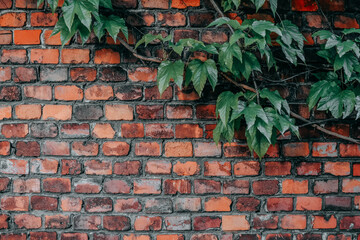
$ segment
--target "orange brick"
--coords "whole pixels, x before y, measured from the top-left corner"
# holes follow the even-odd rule
[[[134,181],[134,194],[160,194],[161,192],[161,180],[159,179],[140,179]]]
[[[8,45],[12,43],[12,31],[2,30],[0,30],[0,45]]]
[[[205,211],[210,212],[222,212],[231,211],[231,206],[232,200],[226,197],[214,197],[206,200],[204,205]]]
[[[200,167],[198,163],[194,161],[181,162],[179,160],[173,167],[173,172],[180,176],[189,176],[198,174],[200,170]]]
[[[52,30],[45,30],[44,33],[44,40],[46,45],[52,45],[57,46],[62,45],[60,37],[60,33],[57,34],[53,36],[51,36],[52,32]],[[69,45],[69,41],[68,43],[65,44],[68,45]]]
[[[51,100],[52,98],[52,90],[51,86],[25,86],[24,89],[24,93],[27,98],[31,98],[41,100]]]
[[[90,59],[90,50],[88,49],[63,49],[61,53],[61,62],[67,64],[75,64],[88,63]]]
[[[0,67],[0,82],[10,81],[11,79],[11,68],[9,67]]]
[[[159,143],[155,142],[140,142],[135,144],[135,155],[138,156],[160,156],[161,152],[161,148]]]
[[[296,210],[305,211],[312,211],[321,210],[322,208],[322,198],[318,197],[297,197],[296,208]]]
[[[186,9],[184,8],[191,7],[199,7],[200,5],[200,0],[173,0],[171,4],[171,8]]]
[[[49,64],[58,64],[59,62],[59,50],[57,49],[31,49],[30,56],[31,56],[30,59],[32,63]]]
[[[327,173],[337,176],[346,176],[350,174],[350,163],[348,162],[326,162],[324,166],[324,172]]]
[[[331,217],[319,216],[313,216],[313,222],[312,220],[313,228],[316,229],[327,229],[336,228],[337,224],[337,221],[334,215],[329,216]]]
[[[292,179],[284,179],[282,183],[282,193],[287,194],[304,194],[308,193],[308,180],[297,181]]]
[[[360,191],[360,181],[356,179],[343,179],[342,187],[342,191],[346,193],[359,193]]]
[[[205,162],[204,163],[204,176],[231,176],[231,163],[229,162],[211,161],[207,161]]]
[[[10,155],[10,142],[5,141],[1,141],[0,144],[0,154],[1,156],[5,156]],[[0,185],[1,186],[1,183]],[[0,188],[1,190],[1,187]]]
[[[37,1],[35,0],[16,0],[15,3],[15,7],[18,8],[35,9],[37,9],[38,8],[37,5]],[[39,9],[42,9],[44,5],[44,3],[41,3],[43,4],[39,5]]]
[[[14,13],[15,12],[8,12],[10,13],[5,13],[0,16],[0,27],[22,27],[25,25],[26,21],[26,13],[22,12],[18,12]]]
[[[133,70],[131,70],[128,72],[128,76],[131,81],[138,82],[140,81],[145,82],[154,82],[156,81],[157,73],[157,69],[153,68],[145,67],[140,67]]]
[[[7,119],[8,119],[12,117],[11,106],[7,105],[0,105],[0,120]]]
[[[1,132],[4,136],[6,138],[24,138],[29,132],[28,128],[28,124],[18,123],[16,124],[3,124],[1,128]]]
[[[95,85],[90,87],[85,90],[85,98],[89,100],[107,100],[113,97],[114,96],[113,89],[111,86],[103,85]]]
[[[0,169],[0,173],[5,174],[11,174],[24,175],[29,173],[29,164],[27,160],[7,159],[9,160],[2,160],[2,168]],[[2,210],[4,210],[3,207]]]
[[[96,50],[95,53],[94,63],[97,64],[119,64],[120,62],[120,53],[115,51],[111,49],[102,49],[100,50]]]
[[[14,222],[16,226],[16,228],[35,229],[37,229],[41,227],[41,217],[35,216],[36,215],[24,214],[14,215]]]
[[[54,119],[55,120],[70,120],[72,115],[72,106],[70,105],[45,105],[43,108],[43,119],[46,120]]]
[[[306,227],[306,216],[304,215],[287,215],[283,217],[281,223],[281,227],[284,229],[305,229]]]
[[[65,86],[55,86],[54,91],[54,95],[55,99],[60,100],[69,101],[82,100],[83,98],[83,91],[80,87],[73,85],[69,85]]]
[[[98,138],[113,138],[115,136],[115,132],[111,125],[112,124],[106,123],[97,123],[94,128],[92,133],[93,137]]]
[[[134,116],[133,109],[134,108],[128,105],[105,105],[105,117],[109,120],[133,120]]]
[[[238,176],[245,176],[258,175],[260,170],[260,163],[256,161],[243,161],[236,163],[234,166],[234,174]]]
[[[28,211],[29,207],[29,197],[27,196],[3,196],[1,200],[1,208],[2,210],[13,211]],[[15,237],[14,240],[16,239]]]
[[[4,63],[8,62],[15,63],[25,63],[27,60],[27,51],[24,49],[6,49],[2,50],[1,62]],[[0,31],[0,35],[1,37],[1,33]]]
[[[250,225],[245,215],[225,215],[223,216],[222,217],[222,230],[225,231],[239,231],[248,230],[250,229]]]
[[[292,143],[288,143],[283,145],[283,152],[285,156],[290,157],[307,157],[309,154],[310,153],[309,148],[309,143],[301,142],[296,142]]]
[[[12,7],[12,5],[13,1],[11,0],[2,0],[0,3],[0,9],[8,9]]]
[[[42,31],[43,30],[14,30],[14,43],[17,45],[33,45],[40,44],[40,35]]]
[[[40,119],[41,115],[41,105],[35,104],[27,105],[17,105],[15,108],[15,113],[18,119]]]
[[[48,26],[55,26],[55,25],[57,22],[58,18],[58,14],[56,13],[50,13],[40,12],[36,12],[31,14],[31,26],[43,27]]]
[[[190,142],[167,142],[165,145],[165,156],[168,157],[192,157],[193,155],[192,143]]]

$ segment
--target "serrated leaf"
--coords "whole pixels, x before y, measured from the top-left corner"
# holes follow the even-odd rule
[[[179,86],[180,90],[182,87],[183,79],[184,67],[184,63],[180,60],[179,60],[175,62],[168,61],[164,61],[159,65],[158,70],[157,79],[157,83],[159,90],[160,94],[162,94],[168,87],[171,79],[173,79],[175,83]]]
[[[265,37],[267,31],[271,32],[275,32],[276,33],[280,36],[282,36],[282,33],[278,27],[274,25],[275,24],[269,21],[263,20],[259,20],[261,21],[254,21],[252,25],[252,30],[254,31],[263,37]]]
[[[327,39],[325,46],[325,49],[329,49],[336,46],[341,43],[341,42],[338,36],[334,35],[331,36],[331,37]]]
[[[342,31],[345,35],[349,34],[356,33],[360,34],[360,29],[350,28],[352,29],[345,29]]]
[[[47,0],[48,3],[53,14],[55,12],[58,5],[58,0]],[[39,4],[39,0],[38,3],[38,8],[41,3]],[[41,1],[40,2],[44,2],[43,0]]]
[[[231,70],[233,65],[233,58],[237,58],[241,63],[242,61],[242,53],[240,47],[235,43],[231,45],[228,43],[224,43],[219,49],[219,60],[220,64],[224,64],[227,68],[227,69]]]
[[[271,10],[274,16],[275,16],[275,15],[277,8],[278,4],[277,1],[279,0],[269,0]]]
[[[100,0],[99,2],[100,6],[105,7],[103,8],[113,9],[112,2],[111,0]]]
[[[195,89],[199,95],[200,97],[203,91],[207,78],[214,90],[215,87],[217,82],[217,78],[218,70],[217,70],[215,62],[211,59],[205,60],[207,61],[203,62],[197,59],[191,61],[188,66],[192,72],[192,76],[191,80],[193,83]]]
[[[121,31],[127,40],[128,40],[128,29],[123,18],[118,17],[120,16],[113,15],[107,16],[109,17],[104,18],[104,27],[108,32],[109,34],[113,39],[115,43],[117,41],[117,37],[120,31]]]
[[[236,30],[241,28],[241,27],[240,23],[236,20],[232,20],[226,17],[222,17],[218,18],[208,25],[207,27],[211,27],[215,26],[218,27],[223,25],[226,24],[230,25],[230,26]]]
[[[251,151],[255,151],[255,153],[259,156],[260,160],[266,153],[271,144],[265,136],[258,131],[257,130],[255,127],[251,127],[253,128],[248,129],[245,131],[245,135],[247,139],[248,146],[250,150]]]
[[[233,110],[237,109],[238,105],[238,99],[240,95],[239,94],[235,94],[229,91],[225,91],[220,94],[217,99],[216,110],[216,116],[220,116],[220,119],[223,123],[225,126],[229,122],[229,118],[231,110]]]
[[[351,76],[355,66],[357,66],[359,63],[358,59],[351,53],[349,52],[347,53],[341,57],[340,56],[336,56],[334,63],[334,71],[336,71],[342,68],[343,68],[345,73],[345,77],[349,80]]]
[[[356,120],[359,119],[360,115],[360,96],[356,96],[355,103],[356,101],[355,107],[356,112],[357,110],[356,119]]]
[[[316,32],[311,36],[315,37],[319,37],[321,41],[322,40],[328,39],[334,35],[332,32],[325,30],[321,30]]]
[[[318,106],[318,110],[329,110],[331,113],[335,118],[340,118],[342,115],[344,119],[345,118],[351,114],[354,109],[355,105],[355,95],[353,91],[349,90],[344,90],[325,97],[320,100]]]
[[[356,47],[355,42],[354,42],[350,40],[346,40],[346,41],[339,43],[336,45],[337,49],[337,51],[340,57],[341,57],[348,52],[353,50]]]
[[[262,107],[259,105],[253,102],[251,102],[243,111],[243,112],[247,125],[248,130],[250,128],[255,124],[256,118],[260,118],[261,119],[266,123],[268,123],[268,119]]]
[[[283,107],[287,114],[291,113],[290,112],[289,106],[287,102],[287,101],[282,98],[277,90],[275,91],[270,91],[269,89],[265,88],[260,91],[260,97],[263,98],[267,98],[279,113],[281,113],[281,110]]]
[[[251,0],[254,4],[256,8],[256,12],[257,11],[264,5],[265,1],[266,0]]]
[[[328,97],[328,96],[338,92],[340,91],[340,87],[333,81],[322,80],[312,85],[309,95],[307,99],[307,102],[310,110],[315,107],[320,98]]]

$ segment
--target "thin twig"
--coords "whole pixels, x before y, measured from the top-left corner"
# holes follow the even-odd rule
[[[140,59],[143,60],[152,62],[161,63],[162,61],[161,59],[152,57],[148,57],[138,54],[136,50],[133,48],[125,41],[119,37],[118,39],[122,45],[132,53],[135,57]]]
[[[323,16],[328,26],[332,33],[334,33],[334,29],[333,31],[331,24],[328,19],[324,12],[323,11],[320,4],[319,0],[315,0],[316,3],[318,7],[318,9]]]
[[[224,13],[222,11],[218,6],[214,0],[210,0],[210,2],[213,6],[218,14],[222,17],[225,17]],[[226,24],[232,33],[234,34],[234,29],[228,24]]]
[[[290,115],[294,118],[303,121],[303,122],[311,124],[311,126],[324,133],[328,135],[329,135],[345,140],[356,144],[360,144],[360,141],[357,140],[350,137],[347,137],[343,135],[333,132],[322,127],[316,124],[315,124],[299,115],[291,111],[290,110]],[[256,89],[253,88],[244,84],[239,83],[233,80],[224,74],[222,73],[220,74],[227,80],[232,83],[236,86],[250,91],[256,93]]]

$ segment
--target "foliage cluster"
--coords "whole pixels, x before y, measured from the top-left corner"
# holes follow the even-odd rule
[[[158,68],[157,82],[160,93],[163,93],[173,80],[180,89],[184,86],[192,85],[197,92],[201,96],[207,82],[214,90],[218,84],[220,76],[247,87],[238,92],[226,91],[222,92],[217,99],[216,112],[219,118],[214,134],[214,139],[217,143],[223,138],[231,142],[235,132],[241,125],[246,124],[245,134],[249,148],[260,157],[264,156],[270,145],[275,143],[279,134],[284,134],[289,131],[300,137],[298,129],[292,116],[288,102],[280,96],[279,92],[270,90],[265,87],[258,87],[259,76],[265,72],[278,71],[278,61],[274,56],[273,52],[275,48],[280,48],[286,61],[296,66],[300,62],[305,65],[304,46],[304,38],[298,27],[288,20],[280,20],[277,24],[263,20],[244,20],[241,24],[237,21],[224,17],[219,17],[208,27],[220,27],[227,26],[232,33],[228,41],[222,44],[217,43],[209,44],[193,39],[182,39],[175,43],[170,36],[146,34],[136,44],[135,49],[157,41],[162,43],[164,47],[164,55]],[[348,117],[355,111],[356,118],[360,118],[360,52],[359,48],[360,38],[356,38],[360,31],[356,29],[343,30],[340,34],[324,30],[318,32],[313,35],[324,42],[317,54],[326,60],[328,65],[314,74],[319,81],[312,86],[307,102],[310,110],[314,108],[330,112],[334,118],[343,118]],[[103,8],[112,10],[111,0],[65,0],[62,10],[62,14],[54,30],[53,35],[60,32],[63,45],[67,42],[78,32],[83,43],[88,39],[92,30],[100,40],[107,32],[115,41],[120,31],[127,37],[127,28],[123,19],[115,15],[104,16],[100,13]],[[222,0],[222,6],[225,11],[238,8],[242,0]],[[263,6],[266,0],[251,0],[257,10]],[[207,57],[199,58],[189,57],[189,53],[200,52],[205,53]],[[272,12],[276,17],[277,0],[269,0]],[[48,0],[51,9],[55,12],[58,0]],[[45,0],[38,0],[39,5]]]

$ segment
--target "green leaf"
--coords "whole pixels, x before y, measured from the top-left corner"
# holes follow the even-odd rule
[[[235,43],[231,45],[229,43],[226,43],[222,44],[219,50],[219,60],[220,64],[224,64],[227,68],[227,69],[231,70],[233,65],[233,59],[234,57],[238,59],[241,63],[242,61],[242,53],[240,47]]]
[[[259,156],[260,160],[266,153],[271,144],[268,140],[261,132],[257,131],[257,128],[253,127],[245,131],[245,135],[247,139],[247,141],[250,151],[255,151],[255,153]]]
[[[355,105],[355,95],[353,91],[349,90],[343,90],[345,91],[340,91],[331,95],[329,95],[325,97],[320,100],[318,106],[318,110],[329,110],[331,113],[335,118],[340,118],[342,115],[344,119],[345,118],[351,114],[354,109]]]
[[[269,0],[270,4],[270,7],[273,14],[275,17],[275,15],[277,8],[278,4],[277,1],[279,0]]]
[[[100,6],[105,7],[103,8],[113,9],[112,2],[111,0],[100,0],[99,2]]]
[[[305,39],[303,35],[300,31],[298,27],[299,26],[297,26],[289,21],[290,20],[284,20],[278,25],[282,32],[283,32],[283,36],[281,38],[284,42],[285,43],[290,46],[290,45],[292,42],[293,41],[297,42],[299,49],[301,49],[303,48]]]
[[[336,82],[332,81],[322,80],[312,85],[307,101],[309,107],[309,111],[310,110],[315,107],[320,98],[323,98],[333,94],[334,93],[338,93],[340,90],[340,88]]]
[[[197,59],[191,61],[188,66],[190,69],[192,73],[192,77],[191,79],[193,83],[195,89],[200,96],[202,92],[205,85],[207,79],[209,79],[209,81],[214,90],[215,87],[217,82],[217,77],[218,71],[215,62],[211,59],[206,60],[208,61],[203,62]]]
[[[251,0],[254,4],[256,8],[256,12],[257,11],[264,5],[265,1],[266,0]]]
[[[327,41],[325,45],[325,49],[329,49],[335,46],[336,46],[341,43],[341,42],[338,36],[334,35],[331,36],[331,37],[327,39]]]
[[[74,36],[77,30],[78,26],[80,22],[76,21],[75,22],[72,26],[71,30],[70,32],[64,21],[64,18],[61,16],[58,21],[53,30],[51,35],[49,36],[53,36],[59,33],[60,33],[60,38],[62,45],[62,47]]]
[[[223,123],[223,125],[227,125],[229,118],[231,110],[233,110],[237,109],[238,105],[238,99],[241,94],[233,94],[233,93],[229,91],[225,91],[220,94],[217,99],[216,110],[216,116],[220,116],[220,119]]]
[[[230,25],[230,26],[236,30],[241,28],[241,27],[240,23],[236,20],[232,20],[226,17],[222,17],[218,18],[208,25],[207,27],[211,27],[215,26],[218,27],[223,25],[226,24]]]
[[[348,40],[337,44],[336,47],[337,47],[337,51],[340,57],[341,57],[348,52],[353,50],[353,49],[358,46],[356,46],[355,42],[351,41],[352,40]]]
[[[330,49],[326,50],[319,50],[317,53],[317,55],[325,59],[330,63],[333,64],[334,62],[334,60],[337,54],[335,50],[336,49]]]
[[[104,27],[108,32],[109,34],[113,39],[115,43],[117,41],[117,37],[120,31],[124,34],[125,37],[128,41],[128,30],[124,19],[119,17],[120,16],[113,15],[108,16],[110,17],[105,17],[104,20]]]
[[[357,66],[359,63],[358,59],[351,53],[349,52],[342,56],[343,57],[336,56],[334,63],[334,71],[336,71],[342,68],[343,68],[345,73],[345,77],[349,80],[351,76],[355,66]]]
[[[261,119],[266,123],[268,123],[268,119],[262,107],[259,105],[253,102],[251,102],[243,111],[243,112],[247,125],[248,130],[250,128],[255,124],[256,118],[260,118]]]
[[[180,90],[182,88],[184,69],[184,63],[180,60],[179,60],[175,62],[168,61],[164,61],[159,65],[158,70],[157,79],[157,83],[159,90],[160,94],[161,94],[166,90],[169,85],[171,79],[173,79],[175,83],[179,86]]]
[[[360,29],[350,28],[352,29],[345,29],[342,31],[345,35],[355,33],[360,34]]]
[[[58,5],[58,0],[47,0],[48,3],[53,14],[55,12]],[[41,3],[39,5],[39,2],[45,2],[42,0],[40,1],[38,1],[38,7]]]
[[[135,49],[142,44],[145,44],[145,47],[150,43],[156,40],[164,41],[168,41],[170,39],[168,38],[170,35],[168,37],[164,38],[163,37],[161,34],[156,35],[149,33],[148,33],[144,35],[143,36],[137,43],[136,42]]]
[[[244,52],[243,55],[243,61],[237,66],[239,69],[241,73],[245,78],[245,79],[249,79],[250,75],[252,71],[257,71],[261,72],[261,67],[256,57],[253,53],[249,52]]]
[[[267,31],[270,32],[274,32],[276,33],[280,36],[282,36],[282,33],[278,27],[274,25],[275,24],[269,21],[263,20],[259,20],[261,21],[254,21],[252,25],[252,27],[253,31],[254,31],[263,37],[265,37]]]
[[[328,39],[334,35],[332,32],[325,30],[321,30],[317,32],[316,32],[311,36],[315,37],[319,37],[321,41],[322,40]]]
[[[283,107],[287,114],[290,114],[290,109],[288,104],[287,101],[282,98],[277,90],[275,91],[270,91],[269,89],[265,88],[260,91],[260,97],[268,99],[278,112],[281,113],[281,110]]]
[[[356,116],[356,120],[359,119],[360,115],[360,96],[357,96],[355,100],[356,104],[355,105],[355,109],[357,112]]]

